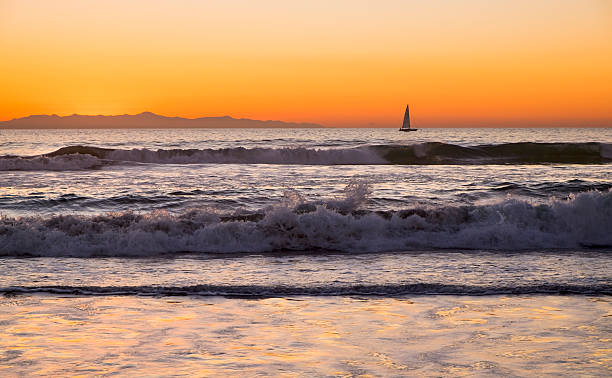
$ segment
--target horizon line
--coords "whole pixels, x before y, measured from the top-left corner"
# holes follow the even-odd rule
[[[148,115],[172,119],[183,120],[218,119],[226,119],[272,123],[276,122],[297,125],[301,124],[318,126],[321,128],[361,128],[365,129],[370,128],[399,128],[401,121],[398,116],[398,124],[357,123],[353,125],[331,125],[317,122],[299,121],[287,121],[276,119],[237,118],[228,114],[222,115],[205,115],[193,117],[160,114],[148,110],[132,114],[127,113],[119,114],[85,114],[75,113],[64,115],[60,115],[56,113],[48,114],[30,114],[25,116],[12,118],[13,119],[0,120],[0,124],[7,124],[14,121],[23,120],[32,117],[44,117],[65,118],[77,116],[82,117],[114,117]],[[497,128],[501,129],[512,128],[522,129],[529,128],[535,128],[539,129],[550,128],[612,128],[612,121],[604,120],[588,120],[582,121],[576,120],[556,121],[544,123],[532,120],[524,120],[524,125],[516,124],[522,120],[494,120],[488,125],[484,125],[482,121],[475,121],[474,123],[462,121],[454,123],[444,122],[425,126],[415,125],[419,128],[479,128]],[[162,129],[166,128],[173,129],[181,127],[137,127],[139,128]],[[40,129],[77,129],[73,127],[69,128],[40,127]],[[109,127],[109,129],[125,129],[131,127]],[[82,128],[103,129],[106,127],[84,127]],[[237,128],[235,127],[210,127],[213,128]],[[28,127],[28,129],[39,129],[34,127]],[[244,128],[260,128],[254,126]]]

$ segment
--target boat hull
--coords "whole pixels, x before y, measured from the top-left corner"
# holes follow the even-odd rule
[[[409,129],[403,129],[401,128],[398,130],[404,132],[416,131],[419,129],[411,129],[413,128]]]

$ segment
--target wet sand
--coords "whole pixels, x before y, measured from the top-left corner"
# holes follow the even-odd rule
[[[120,296],[83,297],[47,295],[12,295],[0,298],[0,376],[36,375],[229,376],[279,375],[284,376],[501,376],[608,376],[612,374],[612,298],[580,296],[418,296],[397,298],[311,297],[244,299],[216,297],[154,297]]]

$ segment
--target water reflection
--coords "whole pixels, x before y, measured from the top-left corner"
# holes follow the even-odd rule
[[[373,375],[520,375],[543,374],[573,376],[577,374],[607,375],[611,368],[609,317],[612,306],[608,298],[547,296],[505,297],[432,297],[364,299],[339,297],[247,300],[212,298],[66,297],[19,296],[0,299],[0,371],[21,375],[104,375],[109,374],[142,375],[278,375],[336,376]]]

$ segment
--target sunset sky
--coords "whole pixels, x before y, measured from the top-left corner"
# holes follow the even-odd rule
[[[396,1],[328,0],[321,1],[253,0],[196,1],[108,0],[100,1],[0,0],[0,121],[35,114],[119,114],[149,111],[164,115],[190,117],[230,115],[236,117],[320,123],[329,126],[398,126],[406,103],[411,103],[416,126],[612,126],[612,0],[513,0],[509,1],[473,0]]]

